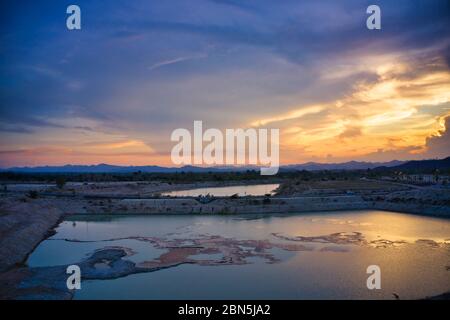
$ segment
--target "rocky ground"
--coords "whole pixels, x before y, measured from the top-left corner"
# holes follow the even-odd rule
[[[324,196],[337,195],[356,194],[361,195],[382,194],[386,194],[398,191],[410,190],[411,187],[395,184],[389,182],[357,179],[352,180],[338,180],[316,181],[294,180],[289,180],[282,183],[277,191],[278,195],[289,196]]]
[[[450,218],[450,189],[422,188],[410,190],[398,191],[383,195],[370,196],[364,197],[367,201],[373,203],[374,208],[385,210],[401,212],[424,215],[436,216]]]
[[[52,230],[59,222],[64,214],[63,210],[55,205],[50,199],[31,199],[24,197],[15,197],[11,198],[1,197],[0,200],[0,273],[24,262],[31,251],[44,239],[51,234]]]

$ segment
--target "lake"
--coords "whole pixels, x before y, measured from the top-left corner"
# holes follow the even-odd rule
[[[30,256],[27,263],[32,267],[75,264],[96,250],[108,247],[127,248],[130,253],[125,259],[144,265],[159,265],[164,262],[168,267],[156,271],[132,274],[121,278],[106,280],[82,280],[82,289],[76,291],[74,299],[394,299],[393,292],[403,299],[416,299],[439,294],[450,290],[450,220],[373,210],[280,215],[243,215],[99,216],[73,216],[59,225],[55,235],[42,242]],[[378,265],[381,269],[381,290],[369,290],[366,285],[367,275],[366,270],[369,265]]]
[[[161,194],[165,196],[182,197],[188,196],[195,197],[202,195],[204,196],[208,194],[218,197],[224,197],[231,196],[237,194],[240,196],[262,196],[266,194],[274,194],[274,190],[278,188],[279,184],[260,184],[258,185],[242,185],[238,186],[216,187],[209,187],[193,189],[186,190],[172,191],[163,193]]]

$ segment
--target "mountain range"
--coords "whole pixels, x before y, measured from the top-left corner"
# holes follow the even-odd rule
[[[105,164],[89,165],[69,165],[57,166],[16,167],[14,167],[0,170],[4,172],[41,173],[128,173],[135,172],[158,173],[193,172],[224,172],[254,170],[258,170],[258,166],[242,166],[238,167],[230,166],[200,167],[193,166],[173,167],[166,167],[150,165],[146,166],[121,166]],[[398,170],[415,170],[424,169],[428,170],[435,169],[446,169],[450,168],[450,157],[437,160],[400,161],[396,160],[385,162],[364,162],[352,161],[340,163],[322,163],[310,162],[302,164],[297,164],[281,166],[279,170],[288,171],[292,171],[305,170],[309,171],[328,170],[355,170],[378,169],[388,168]]]

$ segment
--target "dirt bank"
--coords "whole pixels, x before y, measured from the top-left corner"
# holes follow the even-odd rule
[[[0,273],[13,267],[24,263],[29,253],[43,240],[49,236],[53,229],[58,223],[64,215],[64,211],[56,206],[50,199],[35,199],[31,200],[24,197],[20,197],[6,198],[0,198]]]
[[[387,195],[365,197],[365,200],[372,202],[371,205],[374,209],[378,209],[399,212],[450,218],[450,190],[446,189],[429,189],[424,188],[420,189],[394,192]]]

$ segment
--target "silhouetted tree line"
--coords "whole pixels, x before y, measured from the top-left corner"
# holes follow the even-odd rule
[[[306,181],[331,180],[346,180],[364,178],[380,178],[386,176],[394,177],[400,174],[425,173],[435,173],[435,171],[417,170],[404,171],[400,173],[396,170],[389,168],[376,168],[378,169],[356,170],[332,170],[310,171],[305,170],[295,171],[280,170],[275,176],[261,176],[259,170],[250,170],[238,172],[192,172],[158,173],[137,172],[127,173],[30,173],[8,172],[0,172],[0,181],[9,181],[26,182],[30,181],[54,183],[58,182],[61,188],[65,184],[61,182],[109,182],[132,181],[155,182],[159,181],[171,183],[180,183],[210,181],[243,181],[250,180],[266,182],[277,181],[287,179],[294,179]],[[450,170],[440,170],[439,174],[450,174]]]

